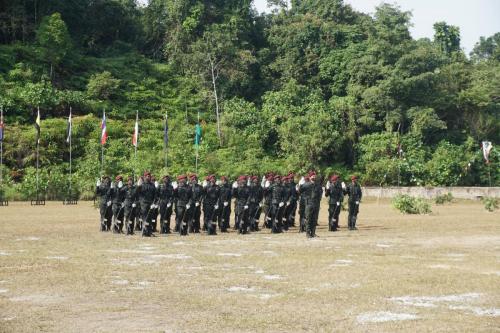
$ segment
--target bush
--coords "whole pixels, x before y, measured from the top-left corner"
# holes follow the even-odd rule
[[[393,200],[393,206],[401,212],[405,214],[426,214],[431,213],[431,208],[429,203],[425,200],[421,198],[417,198],[406,195],[397,195]]]
[[[439,195],[435,197],[435,203],[438,204],[443,204],[445,203],[452,202],[454,198],[453,199],[453,195],[449,192],[447,194]]]
[[[482,200],[485,206],[485,209],[491,212],[499,208],[499,200],[496,198],[488,197],[484,197]]]

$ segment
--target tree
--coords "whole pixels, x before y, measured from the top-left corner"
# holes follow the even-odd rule
[[[460,52],[460,31],[459,27],[451,25],[446,24],[446,22],[438,22],[434,24],[435,35],[434,33],[434,41],[440,46],[442,51],[449,55],[454,52]]]
[[[54,14],[44,17],[37,31],[37,41],[41,49],[42,56],[50,65],[50,77],[52,80],[53,74],[53,69],[57,67],[70,51],[72,43],[65,23],[62,19],[60,13],[54,13]]]
[[[485,60],[490,60],[500,61],[500,32],[499,32],[487,38],[480,36],[480,41],[476,44],[470,54],[472,59],[477,62]]]
[[[104,72],[92,75],[87,85],[87,93],[89,97],[96,98],[100,100],[106,100],[113,96],[118,90],[120,83],[120,79],[115,79],[111,73],[105,70]]]

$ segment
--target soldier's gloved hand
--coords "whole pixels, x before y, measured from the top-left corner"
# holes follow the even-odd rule
[[[245,205],[244,208],[246,211],[248,209],[248,205]]]
[[[115,184],[113,181],[111,184],[111,188],[114,189],[115,188]]]
[[[233,188],[237,188],[238,186],[237,182],[235,182],[237,181],[233,182],[232,186]]]
[[[188,203],[186,206],[186,209],[190,209],[190,205]]]
[[[195,205],[195,207],[198,207],[200,205],[199,202],[196,202]]]
[[[137,183],[138,186],[142,186],[143,182],[143,179],[144,178],[140,177]]]
[[[135,208],[136,206],[135,202],[134,204],[133,202],[132,207]]]
[[[326,185],[326,189],[330,189],[331,183],[330,185],[330,181],[328,181]]]
[[[107,204],[108,207],[111,206],[112,202],[110,201],[108,201]]]
[[[281,201],[279,204],[279,207],[283,207],[284,205],[283,201],[282,203]]]
[[[265,186],[263,187],[268,188],[270,186],[270,182],[267,180],[266,179]]]
[[[220,207],[217,205],[215,205],[214,208],[216,210]]]
[[[337,201],[336,204],[338,206],[340,206],[340,202]]]
[[[222,204],[226,207],[228,206],[228,202],[227,201]]]
[[[355,205],[359,205],[359,201],[354,202],[357,204]]]
[[[286,204],[288,207],[290,205],[290,201],[289,200]]]
[[[126,206],[125,205],[123,202],[121,205],[122,208]]]
[[[175,180],[172,184],[172,186],[174,190],[178,188],[178,184]]]
[[[118,188],[122,188],[123,186],[123,182],[121,181],[119,181],[118,186]]]
[[[96,183],[96,185],[98,188],[101,184],[101,181],[98,179]]]
[[[346,189],[346,184],[343,182],[341,183],[342,189]]]
[[[171,203],[167,203],[167,208],[171,207]]]
[[[259,206],[260,209],[262,206],[262,204],[261,203],[258,204]]]
[[[158,188],[159,186],[158,180],[157,182],[156,180],[154,184],[155,188]]]

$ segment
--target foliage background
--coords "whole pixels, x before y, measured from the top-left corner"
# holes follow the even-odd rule
[[[219,175],[260,174],[269,171],[284,173],[292,170],[299,173],[314,169],[326,175],[336,172],[345,177],[357,172],[365,185],[483,186],[500,184],[499,155],[494,147],[487,166],[482,158],[481,141],[490,140],[496,148],[500,142],[500,33],[480,39],[468,58],[460,49],[460,29],[443,22],[436,22],[434,39],[413,40],[408,31],[412,15],[390,4],[381,4],[373,16],[357,12],[341,0],[295,0],[289,8],[281,2],[270,1],[278,6],[271,14],[257,14],[250,0],[205,1],[197,0],[152,0],[144,7],[132,0],[62,1],[14,0],[0,3],[0,105],[4,110],[6,126],[4,146],[3,191],[11,199],[27,199],[33,196],[35,179],[35,131],[33,125],[37,108],[41,111],[40,181],[48,199],[62,199],[68,192],[68,147],[65,141],[66,121],[70,105],[74,116],[73,139],[73,189],[84,198],[91,197],[95,180],[100,174],[100,119],[104,109],[108,117],[109,141],[105,148],[104,174],[137,174],[146,168],[157,175],[195,172],[194,128],[199,112],[203,129],[203,138],[200,148],[199,174],[215,173]],[[167,111],[169,119],[168,169],[164,165],[163,144],[163,117]],[[136,110],[140,118],[140,138],[137,160],[131,142]],[[221,138],[217,134],[214,83],[220,108]]]

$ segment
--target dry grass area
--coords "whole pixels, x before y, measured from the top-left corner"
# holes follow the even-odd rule
[[[85,201],[71,207],[55,202],[43,207],[32,207],[25,203],[16,203],[0,208],[0,332],[7,332],[259,332],[335,331],[384,332],[402,331],[409,332],[500,332],[500,213],[488,213],[479,202],[462,202],[433,207],[434,212],[427,216],[404,216],[395,211],[389,202],[366,201],[362,203],[357,231],[346,231],[346,212],[341,213],[341,232],[329,233],[326,226],[327,204],[323,204],[318,238],[310,240],[295,230],[272,236],[267,230],[249,235],[227,234],[213,237],[199,235],[146,238],[98,232],[98,211]]]

